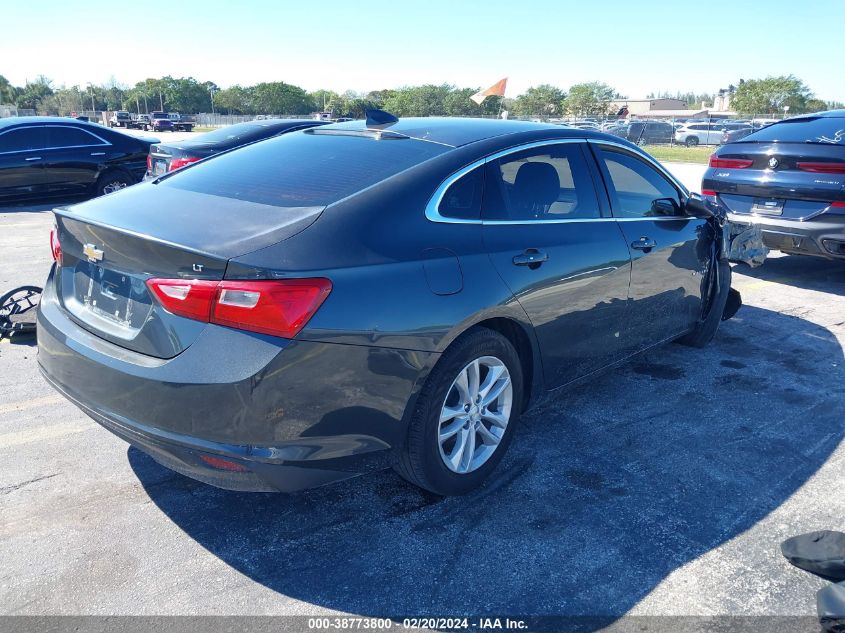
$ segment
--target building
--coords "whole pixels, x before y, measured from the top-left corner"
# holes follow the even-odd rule
[[[653,99],[627,99],[611,101],[611,113],[617,116],[648,116],[655,112],[670,110],[687,110],[687,103],[685,100],[670,98],[657,98]]]

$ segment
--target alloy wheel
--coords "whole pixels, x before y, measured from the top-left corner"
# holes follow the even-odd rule
[[[103,193],[106,194],[112,193],[127,187],[127,183],[117,180],[107,183],[103,188]]]
[[[440,456],[448,469],[459,474],[466,474],[479,468],[495,453],[503,437],[510,418],[513,400],[513,387],[509,371],[501,360],[492,356],[483,356],[467,364],[453,381],[448,391],[441,410],[438,428],[438,442]]]

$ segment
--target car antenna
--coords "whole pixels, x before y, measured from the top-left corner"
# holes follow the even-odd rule
[[[366,117],[366,123],[367,127],[386,126],[391,125],[398,122],[398,117],[386,111],[378,109],[366,109],[365,113]]]

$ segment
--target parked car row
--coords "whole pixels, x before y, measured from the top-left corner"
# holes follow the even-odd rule
[[[191,132],[196,124],[195,118],[189,116],[161,111],[155,111],[148,114],[141,114],[133,115],[127,111],[117,111],[108,119],[108,128],[120,127],[130,129],[140,129],[148,131],[182,131]]]
[[[677,143],[691,147],[699,145],[719,145],[728,141],[728,134],[732,134],[731,139],[739,138],[769,124],[769,121],[724,119],[716,120],[688,119],[616,119],[600,123],[594,120],[585,119],[573,121],[559,121],[559,124],[578,129],[600,130],[620,137],[640,145]]]
[[[383,112],[371,122],[254,121],[181,144],[137,140],[149,150],[150,183],[57,211],[51,247],[55,259],[39,310],[39,365],[47,380],[100,424],[177,472],[220,487],[242,490],[296,490],[338,480],[390,464],[408,481],[438,494],[464,494],[488,478],[508,448],[518,416],[541,396],[669,340],[704,346],[741,303],[731,284],[722,220],[761,226],[767,245],[791,252],[845,259],[845,110],[789,119],[718,148],[703,181],[704,199],[690,193],[639,147],[621,136],[550,124],[478,119],[397,119]],[[0,160],[55,151],[47,143],[72,127],[95,138],[61,148],[106,155],[124,134],[73,120],[0,121]],[[633,121],[626,132],[646,136],[651,121]]]

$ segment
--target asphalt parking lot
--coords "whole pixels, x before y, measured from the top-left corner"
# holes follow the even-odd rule
[[[294,495],[246,494],[221,491],[174,474],[99,427],[47,386],[39,374],[32,340],[0,343],[0,612],[4,614],[310,614],[340,612],[367,616],[485,614],[814,615],[816,591],[827,583],[790,566],[779,554],[779,542],[792,535],[818,529],[844,529],[845,406],[845,264],[774,254],[762,268],[736,267],[733,279],[746,304],[736,317],[722,325],[712,346],[702,350],[671,344],[566,392],[524,416],[496,479],[468,497],[441,500],[409,486],[389,471]],[[42,284],[49,267],[50,205],[0,209],[0,291],[22,284]]]

